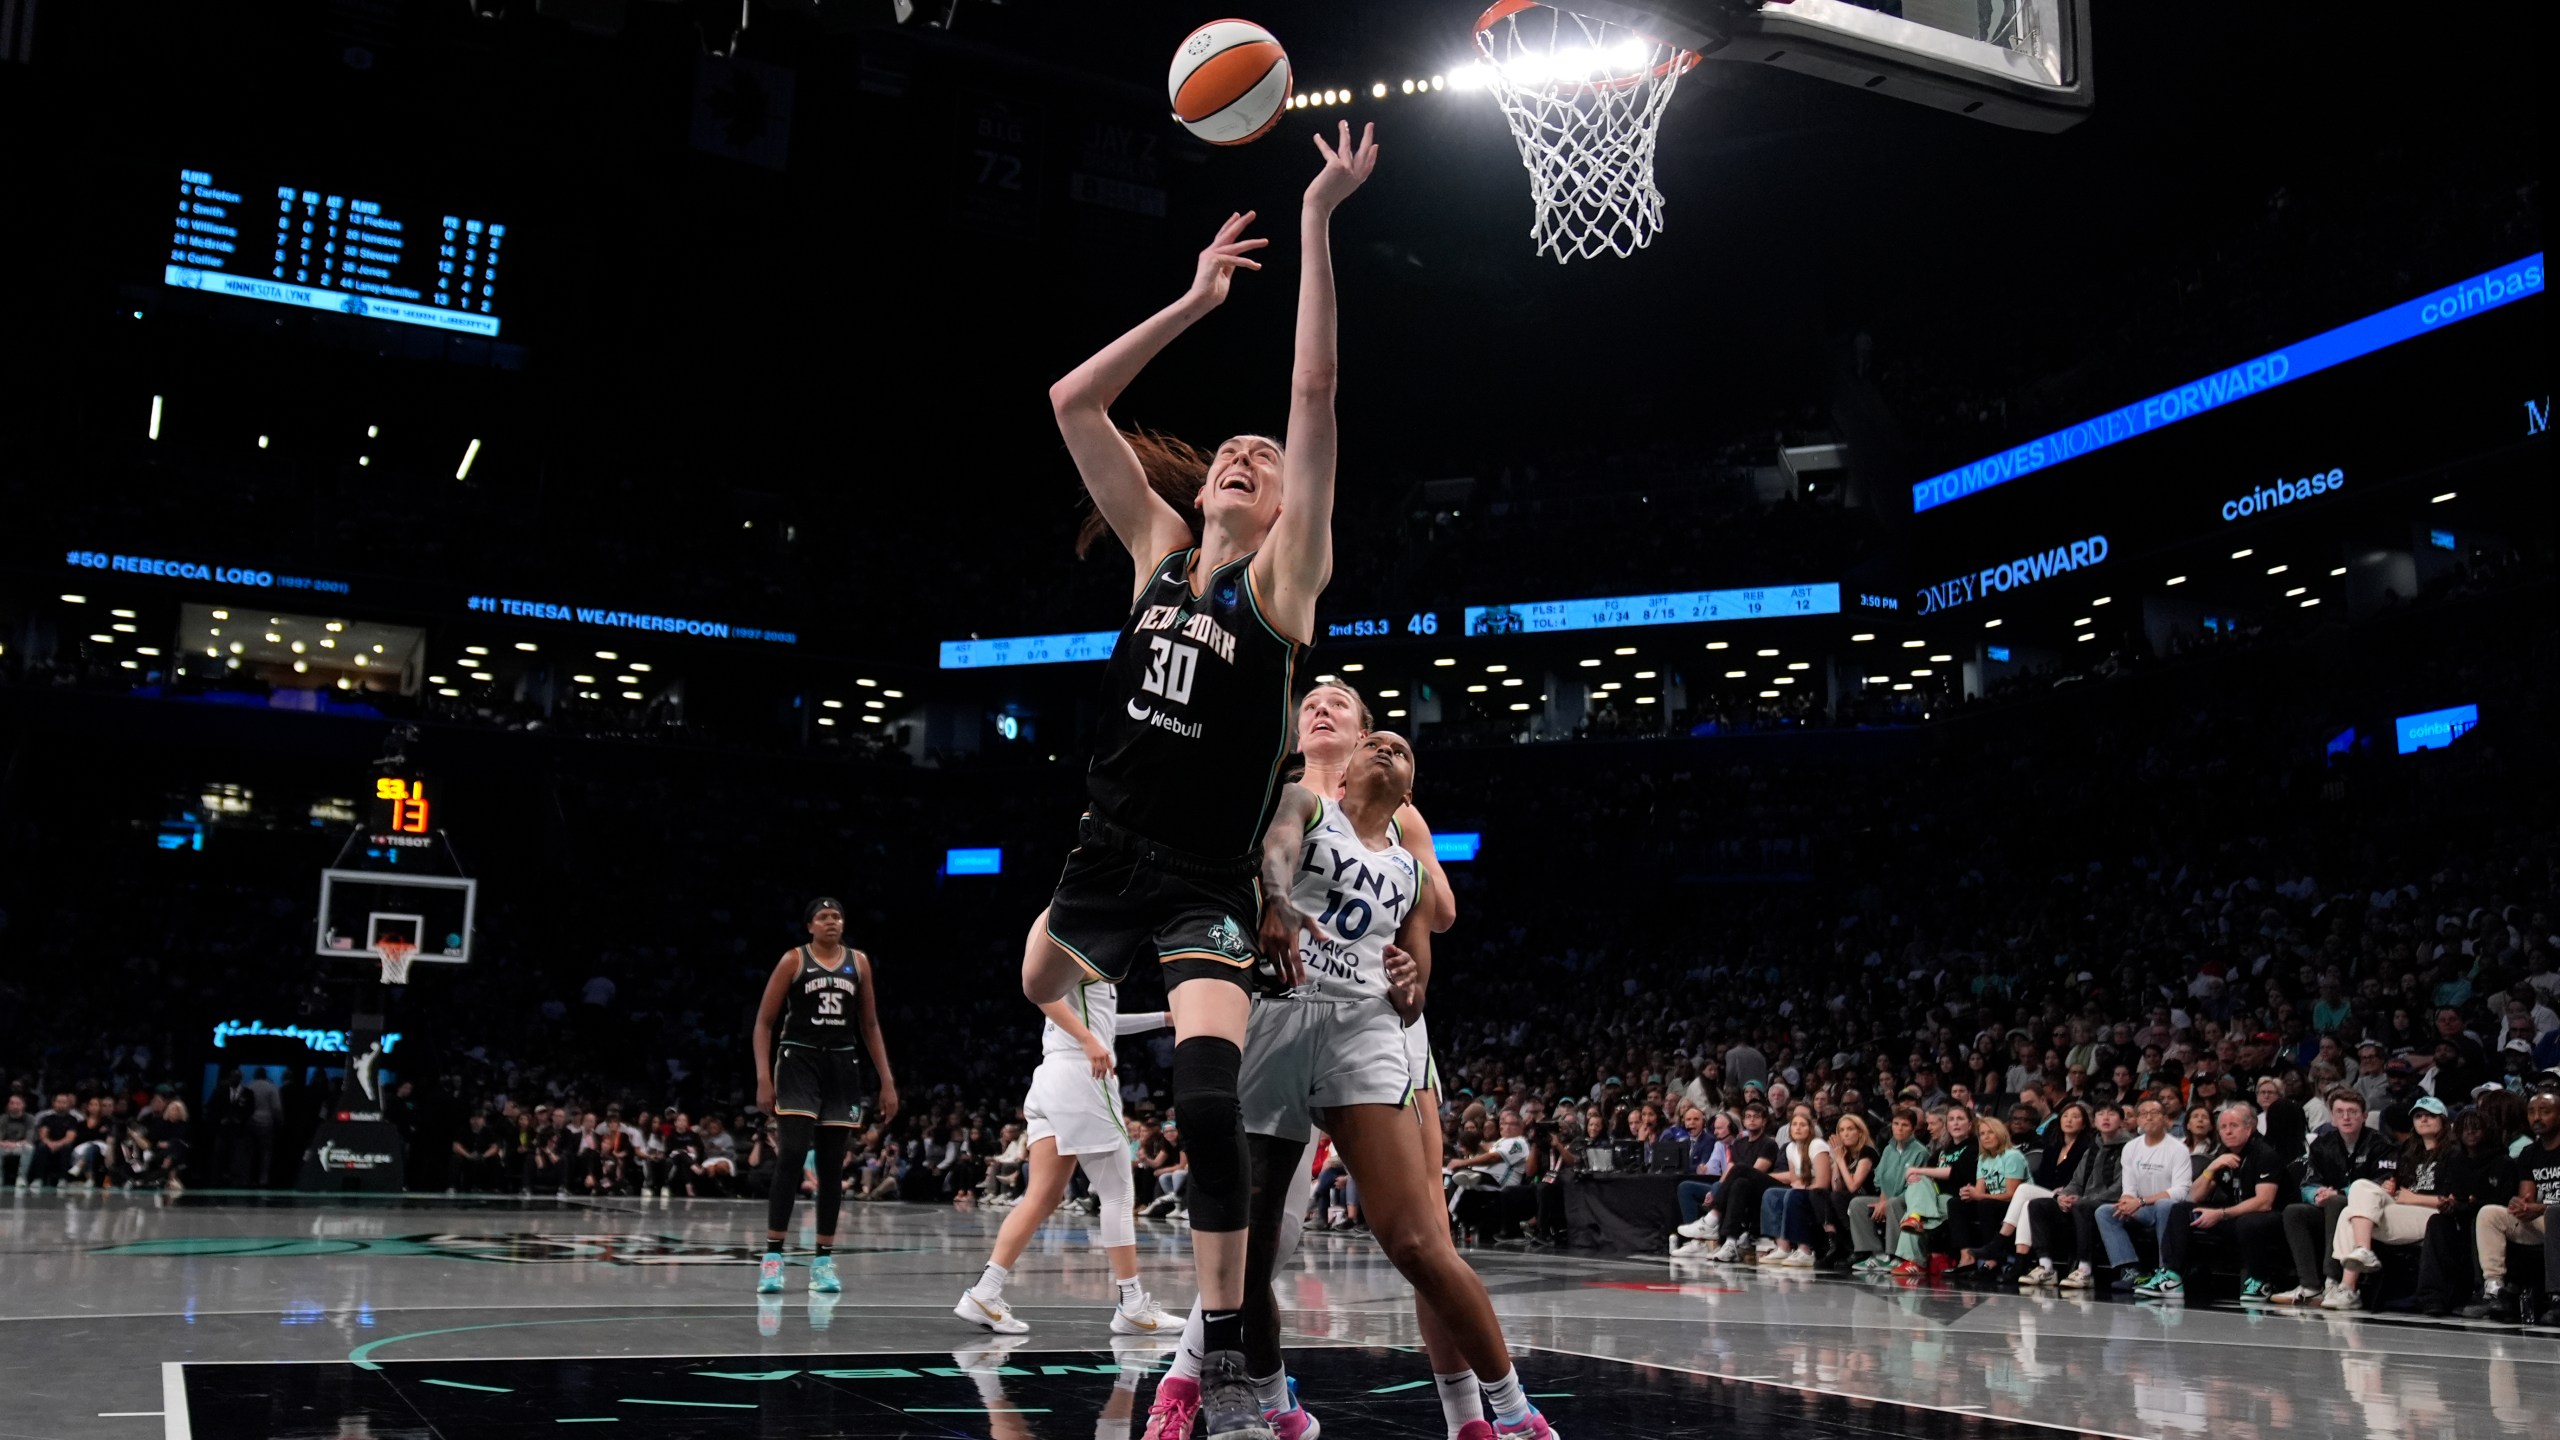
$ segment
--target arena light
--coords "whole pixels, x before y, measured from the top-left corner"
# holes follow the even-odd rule
[[[1769,699],[1775,699],[1780,697],[1783,692],[1772,689],[1760,691],[1758,698]]]
[[[2165,586],[2176,586],[2185,583],[2188,577],[2182,575],[2171,577],[2165,581]]]
[[[257,448],[264,450],[270,448],[270,437],[263,434],[257,437]]]
[[[2310,608],[2320,604],[2320,600],[2316,597],[2305,599],[2300,602],[2300,608]]]
[[[378,424],[369,424],[366,432],[367,438],[378,438],[380,433]]]
[[[1382,689],[1377,692],[1380,698],[1399,698],[1401,694],[1401,689]]]
[[[1791,671],[1806,670],[1810,668],[1810,662],[1789,662],[1787,669]]]
[[[1388,87],[1384,81],[1374,81],[1370,90],[1371,98],[1376,99],[1384,99],[1388,93]]]
[[[298,640],[291,643],[289,647],[290,652],[298,655],[307,653],[306,643]]]
[[[2253,547],[2249,548],[2243,548],[2232,553],[2230,558],[2236,561],[2250,557],[2255,553]]]
[[[1933,664],[1952,663],[1954,657],[1950,654],[1934,654],[1928,657]]]
[[[1769,683],[1775,685],[1792,685],[1795,677],[1788,675],[1780,675],[1772,678]]]
[[[133,660],[120,661],[120,668],[131,670],[135,670],[140,668],[140,662]]]
[[[2104,606],[2111,603],[2111,596],[2100,596],[2092,602],[2092,606]]]
[[[1729,648],[1729,642],[1719,640],[1708,642],[1705,648],[1710,651],[1719,651]]]
[[[2432,497],[2430,504],[2442,504],[2455,499],[2458,492],[2446,492]]]
[[[282,643],[282,638],[279,632],[273,631],[267,631],[264,637],[267,643]]]
[[[857,686],[865,688],[878,688],[878,683],[875,679],[867,678],[857,678],[855,682]]]
[[[642,692],[635,690],[626,690],[621,692],[622,698],[628,701],[639,701],[645,698]]]
[[[1447,77],[1443,75],[1434,75],[1429,82],[1429,88],[1436,92],[1444,90],[1447,84]]]
[[[243,642],[233,641],[228,644],[228,652],[233,656],[239,656],[245,653],[245,646]]]
[[[89,601],[86,596],[75,594],[64,594],[59,597],[63,602],[71,604],[85,604]]]
[[[821,702],[823,708],[830,709],[841,709],[845,705],[841,699],[828,699]]]
[[[1909,672],[1914,678],[1929,677],[1933,672],[1929,667],[1919,667],[1913,669]]]
[[[1995,629],[2000,627],[2003,623],[2002,619],[1998,618],[1994,618],[1985,622],[1985,629]]]
[[[1657,678],[1658,672],[1651,670],[1635,671],[1634,678],[1638,680],[1651,680]]]
[[[1524,712],[1532,708],[1529,703],[1523,702],[1518,702],[1510,705],[1509,709],[1514,712]]]
[[[1639,653],[1636,646],[1617,647],[1613,653],[1618,656],[1631,656]]]
[[[1912,684],[1908,682],[1898,682],[1891,687],[1893,691],[1902,692],[1910,691],[1914,688]]]
[[[890,699],[900,699],[905,698],[905,691],[894,689],[884,689],[881,694]]]
[[[1475,684],[1466,687],[1467,693],[1473,694],[1486,692],[1489,688],[1486,684]]]
[[[365,467],[369,467],[369,455],[360,455],[358,461],[360,468]]]
[[[109,644],[114,643],[114,635],[101,633],[89,635],[88,639],[94,643]]]
[[[1892,678],[1888,675],[1873,675],[1866,677],[1867,683],[1881,685],[1890,683]]]
[[[1916,639],[1901,641],[1901,648],[1910,649],[1916,649],[1925,648],[1925,641]]]
[[[324,630],[333,634],[344,632],[345,627],[343,622],[333,620],[324,623]]]
[[[2285,592],[2286,598],[2292,598],[2300,596],[2307,593],[2307,587],[2297,586]]]
[[[1657,697],[1649,695],[1635,697],[1635,703],[1642,705],[1647,705],[1656,703]]]
[[[1446,657],[1433,660],[1433,665],[1440,668],[1453,667],[1457,662],[1454,657]]]
[[[1365,666],[1357,662],[1343,664],[1341,668],[1346,673],[1358,673],[1364,671]]]
[[[487,672],[471,672],[469,678],[477,682],[487,683],[494,681],[494,674]]]
[[[116,633],[129,635],[137,632],[137,626],[127,623],[118,623],[110,626],[110,630]]]
[[[1854,633],[1850,638],[1853,643],[1868,642],[1877,638],[1873,632]]]
[[[537,642],[523,641],[514,643],[514,648],[521,652],[533,653],[539,651]]]
[[[160,434],[163,406],[163,397],[156,394],[152,397],[147,428],[147,438],[155,442],[160,438]]]
[[[231,617],[227,610],[219,609],[211,611],[211,618],[218,620],[227,620]]]
[[[619,659],[618,652],[604,651],[599,651],[594,653],[596,659],[610,661]]]
[[[477,656],[487,656],[490,652],[486,646],[464,646],[465,654]]]
[[[1486,667],[1486,673],[1497,675],[1507,673],[1510,668],[1504,664],[1491,664]]]
[[[481,447],[480,439],[472,438],[469,442],[454,477],[458,481],[466,479]]]
[[[1406,710],[1399,708],[1397,709],[1392,709],[1387,712],[1389,718],[1404,718],[1407,714]]]
[[[149,657],[158,657],[163,653],[158,647],[138,647],[136,653]]]
[[[1408,77],[1401,82],[1401,93],[1410,97],[1416,92],[1417,82]]]
[[[1328,672],[1319,674],[1315,677],[1315,681],[1318,685],[1335,684],[1341,682],[1338,674]]]
[[[2093,632],[2084,632],[2076,636],[2076,640],[2083,643],[2095,640],[2097,638]]]
[[[1592,668],[1600,666],[1602,661],[1597,658],[1587,658],[1578,662],[1579,668]]]
[[[830,717],[820,717],[816,723],[823,727],[831,727],[835,725],[837,721]]]
[[[2328,573],[2332,578],[2344,576],[2347,572],[2347,567],[2342,565],[2332,568]]]
[[[461,691],[451,688],[440,688],[437,692],[440,696],[450,698],[459,698]]]
[[[885,708],[884,702],[875,700],[867,700],[863,702],[866,708],[875,710]]]
[[[1598,688],[1603,693],[1613,692],[1623,687],[1621,682],[1612,682],[1602,683]]]
[[[1487,68],[1481,61],[1471,61],[1447,73],[1448,87],[1463,92],[1481,89],[1487,82]]]
[[[636,675],[616,675],[616,682],[625,685],[636,685],[641,683]]]
[[[2289,570],[2289,565],[2279,564],[2268,569],[2265,574],[2272,576],[2283,574]]]
[[[2072,628],[2077,629],[2089,626],[2092,622],[2091,617],[2081,617],[2071,622]]]
[[[1524,681],[1519,677],[1506,677],[1500,683],[1505,687],[1516,687],[1522,685]]]
[[[1731,679],[1742,679],[1747,678],[1747,671],[1738,669],[1725,671],[1724,678]]]
[[[292,664],[292,668],[296,674],[309,672],[309,661],[297,659]]]
[[[131,620],[137,617],[137,613],[131,609],[112,609],[111,614],[114,618]]]

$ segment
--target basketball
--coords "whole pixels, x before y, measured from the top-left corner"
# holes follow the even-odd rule
[[[1174,116],[1194,135],[1215,145],[1240,145],[1258,138],[1274,126],[1291,92],[1291,69],[1285,50],[1267,30],[1248,21],[1224,18],[1199,27],[1179,46],[1170,70],[1168,90]]]

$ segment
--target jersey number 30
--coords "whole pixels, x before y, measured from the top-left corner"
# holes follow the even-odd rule
[[[1199,650],[1196,646],[1175,643],[1161,637],[1151,638],[1151,659],[1141,685],[1144,689],[1178,704],[1186,704],[1192,692]]]

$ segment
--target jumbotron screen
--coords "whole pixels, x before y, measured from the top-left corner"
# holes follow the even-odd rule
[[[506,223],[460,206],[312,183],[312,177],[242,166],[223,169],[181,168],[176,178],[164,280],[169,286],[486,337],[497,337],[513,289],[502,278],[511,237]]]

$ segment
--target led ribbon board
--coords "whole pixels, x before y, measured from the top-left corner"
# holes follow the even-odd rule
[[[1920,481],[1912,489],[1914,513],[1922,513],[2154,431],[2543,292],[2543,254],[2535,254],[2229,368]]]
[[[1840,611],[1840,586],[1836,583],[1814,584],[1466,607],[1465,632],[1467,636],[1548,633],[1669,624],[1682,624],[1836,614]]]
[[[945,641],[940,644],[940,669],[950,670],[1107,660],[1120,636],[1116,630],[1057,635]]]

